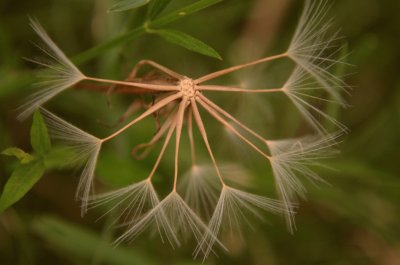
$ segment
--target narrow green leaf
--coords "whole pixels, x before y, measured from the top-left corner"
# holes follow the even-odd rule
[[[57,169],[71,168],[76,167],[79,161],[77,161],[73,159],[72,160],[69,158],[77,156],[76,155],[75,151],[69,147],[61,146],[57,146],[51,148],[44,158],[45,160],[45,164],[46,170]]]
[[[150,25],[152,27],[156,28],[162,27],[172,22],[180,19],[189,15],[197,12],[223,1],[224,0],[201,0],[192,4],[177,10],[171,12],[153,21]]]
[[[15,169],[5,185],[5,186],[0,198],[0,213],[22,198],[33,186],[41,177],[43,174],[45,169],[44,164],[42,160],[35,160],[27,164],[21,164]]]
[[[102,261],[97,264],[118,265],[152,265],[156,264],[155,261],[132,249],[125,248],[121,246],[116,247],[109,242],[94,231],[54,218],[48,217],[44,217],[34,221],[32,225],[34,232],[47,241],[50,242],[51,246],[65,256],[69,256],[71,255],[77,259],[89,262],[85,264],[93,264],[88,261],[93,261],[94,257]]]
[[[34,151],[39,154],[42,155],[46,154],[49,151],[51,147],[50,138],[49,139],[47,128],[43,118],[38,109],[34,114],[33,117],[33,122],[31,128],[31,144]]]
[[[151,1],[149,0],[120,0],[120,1],[112,6],[109,11],[112,12],[119,12],[137,8],[142,6],[145,5]]]
[[[33,160],[34,159],[33,156],[28,153],[27,153],[21,149],[20,149],[16,147],[11,147],[6,149],[1,153],[1,154],[9,156],[13,156],[17,158],[21,163],[22,164],[26,164]]]
[[[147,32],[144,27],[140,26],[123,34],[98,45],[87,50],[72,58],[73,62],[79,65],[93,58],[107,50],[118,46],[126,42],[136,38]],[[153,21],[149,25],[149,27],[153,27],[155,28],[164,26],[189,15],[197,12],[222,1],[224,0],[201,0],[192,4],[177,10],[175,10]]]
[[[222,60],[221,56],[217,53],[214,49],[203,42],[183,32],[175,30],[168,29],[166,30],[151,30],[150,32],[158,35],[170,42],[181,46],[189,50],[208,56]]]
[[[149,20],[152,20],[156,18],[168,5],[171,1],[172,0],[153,0],[149,5],[148,13],[147,16]]]

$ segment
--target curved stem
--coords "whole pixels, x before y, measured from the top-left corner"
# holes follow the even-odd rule
[[[136,74],[140,67],[147,64],[148,65],[152,66],[157,69],[166,74],[176,79],[180,80],[184,78],[184,76],[170,69],[151,60],[140,60],[135,66],[132,71],[131,76],[136,76]]]
[[[152,146],[158,142],[168,129],[175,120],[176,116],[175,109],[172,114],[170,114],[161,127],[157,132],[152,138],[150,141],[145,143],[139,144],[133,148],[132,153],[135,157],[135,158],[140,159],[144,158],[149,152]],[[137,153],[141,148],[146,148],[141,155],[137,155]]]
[[[154,166],[151,172],[148,177],[148,180],[151,181],[152,177],[153,177],[155,172],[158,167],[161,160],[169,143],[173,132],[176,127],[177,119],[176,115],[175,118],[169,126],[169,129],[165,140],[161,150]]]

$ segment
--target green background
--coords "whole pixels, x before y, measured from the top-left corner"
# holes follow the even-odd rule
[[[396,0],[335,0],[328,16],[334,17],[334,27],[339,28],[350,53],[346,60],[353,65],[344,70],[345,80],[353,89],[347,98],[350,108],[337,110],[335,116],[351,130],[339,146],[340,154],[325,163],[333,169],[320,169],[319,174],[331,184],[315,186],[307,183],[308,201],[302,201],[297,216],[297,231],[292,235],[287,231],[283,220],[276,216],[267,216],[267,222],[254,221],[253,230],[244,227],[242,237],[236,235],[228,241],[229,254],[219,250],[218,257],[210,257],[206,264],[373,264],[391,265],[400,264],[400,74],[400,2]],[[82,219],[80,215],[79,203],[73,200],[79,174],[75,169],[49,171],[22,200],[0,215],[0,265],[37,264],[202,264],[191,259],[192,241],[177,251],[161,243],[158,237],[141,236],[130,245],[115,247],[109,243],[121,232],[107,229],[112,217],[97,220],[102,210],[92,210]],[[223,2],[170,24],[168,28],[179,29],[200,39],[217,50],[225,60],[220,61],[191,52],[155,36],[142,36],[115,48],[102,51],[96,58],[80,65],[84,73],[106,78],[123,79],[135,63],[142,59],[152,59],[188,76],[196,77],[241,62],[258,55],[263,56],[285,51],[301,11],[302,1],[276,0],[236,0]],[[1,0],[0,6],[0,149],[15,145],[29,152],[29,120],[21,123],[16,121],[16,109],[25,97],[31,93],[36,67],[22,58],[34,58],[41,53],[31,44],[38,39],[29,26],[28,16],[36,17],[60,47],[71,57],[138,25],[145,15],[146,7],[122,13],[107,13],[112,1],[54,1],[49,0],[13,1]],[[124,96],[112,97],[112,108],[108,108],[105,95],[79,91],[67,91],[45,106],[64,118],[89,131],[104,135],[108,130],[104,124],[112,124],[127,107],[131,99]],[[154,121],[148,120],[103,152],[97,170],[99,187],[121,186],[144,177],[154,160],[135,161],[129,158],[129,147],[146,140],[154,131]],[[270,127],[274,136],[293,136],[299,117],[289,103],[280,98],[258,102],[253,110],[237,98],[215,97],[220,103],[240,102],[245,106],[237,109],[238,115],[255,125],[264,122]],[[253,176],[253,183],[260,183],[259,192],[272,196],[271,175],[258,163],[244,162]],[[218,156],[239,162],[240,155],[229,156],[229,147],[216,124],[210,123],[211,140],[218,143]],[[4,185],[14,166],[12,158],[2,157],[0,161],[0,188]],[[261,80],[249,80],[263,83],[264,76],[277,81],[287,72],[284,65],[276,65],[264,71]],[[156,185],[164,187],[170,184],[167,173],[171,166],[169,157],[162,165]],[[164,13],[195,1],[173,1]],[[231,83],[252,73],[244,71],[242,75],[221,80],[226,83]],[[241,41],[245,35],[250,39],[250,47]]]

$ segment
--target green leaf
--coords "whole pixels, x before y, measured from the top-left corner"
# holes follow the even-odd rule
[[[223,1],[224,0],[201,0],[192,4],[177,10],[171,12],[162,17],[159,18],[151,22],[150,26],[155,28],[159,28],[171,23],[172,22],[180,19],[189,15],[197,12]]]
[[[93,58],[107,50],[118,46],[126,42],[136,38],[145,33],[146,33],[144,26],[140,26],[123,34],[98,45],[87,50],[72,58],[73,62],[79,65]],[[160,27],[164,26],[189,15],[197,12],[222,1],[224,0],[201,0],[192,4],[177,10],[175,10],[151,22],[148,26],[151,27]]]
[[[5,186],[0,198],[0,213],[19,200],[25,195],[42,176],[45,169],[44,164],[42,160],[35,160],[27,164],[21,164],[15,169],[5,185]]]
[[[58,250],[63,255],[69,257],[71,256],[81,260],[92,261],[94,260],[101,261],[95,264],[121,265],[153,265],[157,263],[145,256],[141,253],[137,252],[131,248],[125,248],[121,246],[116,247],[109,242],[94,231],[54,218],[48,217],[44,217],[34,221],[32,225],[34,232],[49,242],[53,248]],[[93,262],[85,263],[86,264],[94,264]]]
[[[17,158],[21,163],[22,164],[26,164],[33,160],[34,159],[33,156],[28,153],[27,153],[21,149],[20,149],[16,147],[11,147],[6,149],[1,153],[1,154],[9,156],[13,156]]]
[[[221,56],[212,48],[203,42],[185,33],[180,31],[167,29],[168,30],[150,30],[150,32],[158,35],[170,42],[181,46],[189,50],[208,56],[222,60]]]
[[[34,151],[40,155],[44,155],[50,150],[51,146],[50,140],[48,134],[47,128],[42,116],[38,110],[34,113],[33,117],[33,121],[31,129],[31,144]]]
[[[148,19],[152,20],[156,18],[168,5],[171,1],[172,0],[154,0],[150,3],[147,16],[148,18]]]
[[[113,5],[109,11],[112,12],[119,12],[137,8],[142,6],[145,5],[151,1],[149,0],[122,0],[117,3]]]
[[[58,146],[56,147],[52,147],[45,157],[45,164],[46,170],[57,169],[71,168],[76,167],[79,161],[74,160],[69,158],[77,156],[73,149],[69,147],[62,146]]]

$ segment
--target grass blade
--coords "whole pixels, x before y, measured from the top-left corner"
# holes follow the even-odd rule
[[[166,40],[170,42],[183,47],[187,49],[204,55],[222,60],[221,56],[211,47],[203,42],[183,32],[169,29],[163,30],[152,30],[151,32],[160,36]]]
[[[137,8],[142,6],[145,5],[151,1],[149,0],[120,0],[120,1],[113,5],[109,10],[111,12],[119,12]]]

